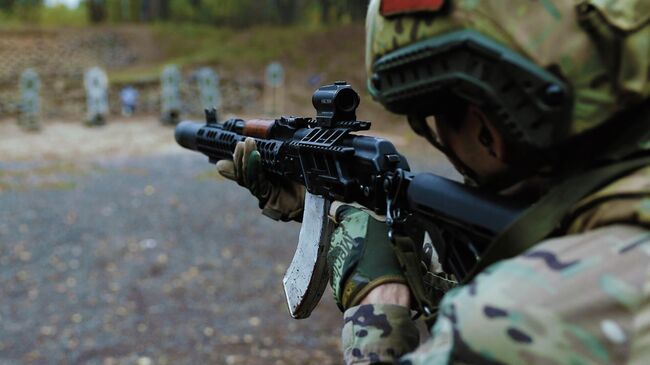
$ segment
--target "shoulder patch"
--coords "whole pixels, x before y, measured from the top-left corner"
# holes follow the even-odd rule
[[[445,3],[445,0],[381,0],[381,10],[380,8],[381,15],[386,16],[399,15],[399,14],[419,12],[436,12],[440,10]]]

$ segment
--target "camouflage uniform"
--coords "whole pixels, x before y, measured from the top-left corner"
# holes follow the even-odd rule
[[[346,364],[391,363],[399,358],[400,363],[427,364],[466,363],[503,364],[647,364],[650,357],[650,307],[645,307],[650,301],[650,231],[646,230],[650,223],[650,168],[645,168],[582,200],[575,209],[581,213],[573,220],[567,236],[546,240],[518,257],[492,265],[469,284],[451,291],[443,298],[439,317],[432,329],[432,338],[419,347],[418,332],[406,308],[386,305],[364,305],[348,309],[344,314],[343,344]]]
[[[582,199],[567,216],[571,223],[564,236],[543,241],[517,257],[499,262],[487,268],[469,284],[450,291],[441,302],[438,320],[432,328],[432,338],[419,345],[418,332],[407,308],[390,305],[363,305],[350,308],[344,313],[343,346],[346,364],[388,363],[423,364],[471,363],[492,364],[650,364],[650,294],[650,168],[643,168]],[[571,83],[575,97],[570,135],[578,135],[605,122],[616,112],[648,101],[650,85],[650,3],[646,0],[585,0],[565,1],[543,0],[532,2],[501,0],[461,0],[453,2],[454,10],[445,18],[434,16],[378,17],[381,1],[372,0],[368,18],[367,64],[370,75],[376,58],[425,38],[468,27],[487,35],[547,69],[558,68]]]

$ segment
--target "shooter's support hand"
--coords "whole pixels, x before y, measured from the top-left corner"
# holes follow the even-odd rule
[[[333,234],[328,255],[328,263],[330,271],[330,284],[334,292],[335,299],[341,310],[345,310],[356,305],[374,302],[378,304],[389,300],[393,304],[409,305],[409,292],[406,281],[394,252],[393,246],[389,240],[387,232],[388,228],[385,223],[377,221],[366,213],[353,207],[344,205],[337,209],[336,218],[338,225]],[[391,298],[399,293],[400,298]]]
[[[254,138],[248,138],[243,142],[238,142],[233,155],[233,161],[221,160],[216,165],[219,173],[228,179],[236,181],[242,186],[248,188],[253,195],[258,198],[260,207],[264,215],[276,220],[288,221],[292,220],[301,221],[303,212],[305,189],[302,185],[286,179],[273,176],[267,176],[262,169],[260,152],[258,153]]]

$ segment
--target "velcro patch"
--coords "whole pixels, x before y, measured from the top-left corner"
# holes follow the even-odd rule
[[[405,13],[424,12],[438,12],[443,6],[446,0],[382,0],[380,12],[384,16],[391,16]]]

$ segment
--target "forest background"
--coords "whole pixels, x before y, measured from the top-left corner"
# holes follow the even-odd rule
[[[82,0],[78,2],[73,1],[67,3],[38,0],[0,0],[0,11],[3,24],[8,22],[50,25],[82,25],[103,23],[166,22],[188,22],[221,26],[246,27],[257,25],[291,25],[305,23],[312,24],[316,23],[327,24],[353,22],[363,20],[368,0],[347,1],[343,0],[159,0]]]

